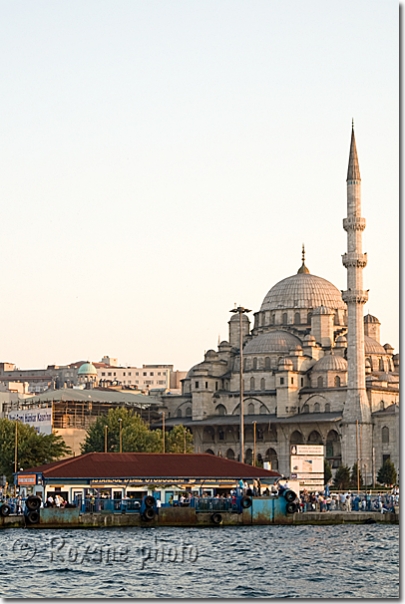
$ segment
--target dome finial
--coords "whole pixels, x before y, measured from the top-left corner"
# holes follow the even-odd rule
[[[308,268],[306,267],[305,262],[305,246],[306,245],[302,244],[302,264],[298,271],[297,270],[297,274],[303,274],[301,273],[307,274],[311,273],[310,272]]]

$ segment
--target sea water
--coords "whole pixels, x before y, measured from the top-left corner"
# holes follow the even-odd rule
[[[328,526],[280,526],[181,528],[168,527],[83,529],[7,529],[0,532],[0,596],[4,598],[138,598],[160,597],[165,598],[263,598],[399,598],[399,526],[385,524],[363,525],[348,525]]]

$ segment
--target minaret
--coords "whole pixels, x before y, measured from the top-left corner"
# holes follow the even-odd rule
[[[366,391],[364,337],[363,306],[368,301],[368,292],[363,289],[363,270],[367,263],[367,256],[362,251],[362,234],[366,224],[365,219],[361,217],[361,180],[354,131],[354,126],[352,122],[351,142],[347,178],[347,217],[343,221],[343,227],[347,234],[347,253],[342,256],[343,265],[347,268],[347,289],[342,296],[347,305],[348,318],[347,347],[348,375],[347,395],[343,412],[342,433],[342,447],[343,463],[351,467],[360,459],[362,474],[366,473],[369,480],[372,470],[371,465],[372,454],[371,447],[371,411]]]

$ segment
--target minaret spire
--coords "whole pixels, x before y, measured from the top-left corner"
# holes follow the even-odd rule
[[[368,292],[363,289],[363,270],[367,263],[367,255],[362,252],[362,234],[366,225],[365,219],[361,217],[361,186],[360,173],[354,131],[354,127],[352,122],[351,139],[347,180],[347,217],[343,221],[343,227],[347,234],[347,251],[342,258],[343,264],[347,270],[347,288],[342,295],[344,301],[347,305],[347,323],[348,327],[347,338],[348,343],[347,350],[348,371],[347,394],[343,414],[342,450],[345,465],[351,466],[358,461],[360,455],[363,463],[371,471],[371,412],[366,390],[363,307],[368,299]],[[356,434],[358,430],[362,433],[363,450],[360,454],[356,442]],[[360,438],[358,434],[357,443]]]

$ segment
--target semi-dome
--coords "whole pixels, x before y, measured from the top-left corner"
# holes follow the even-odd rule
[[[364,337],[365,349],[365,354],[372,354],[387,355],[386,351],[381,344],[380,344],[374,339],[370,337],[365,335]]]
[[[275,330],[267,333],[260,334],[254,337],[245,345],[244,350],[244,354],[282,353],[288,353],[297,346],[301,346],[301,342],[299,338],[288,332],[279,330]]]
[[[310,310],[322,306],[335,310],[338,309],[346,309],[346,305],[342,299],[341,292],[330,282],[322,278],[308,273],[302,272],[296,274],[281,281],[271,288],[264,299],[260,310],[264,311],[282,309],[289,309],[302,308]]]
[[[97,375],[97,370],[93,364],[89,362],[85,362],[87,363],[82,364],[78,370],[78,375]]]
[[[348,365],[347,361],[343,357],[332,355],[334,354],[326,355],[316,362],[312,369],[314,371],[347,371]]]

